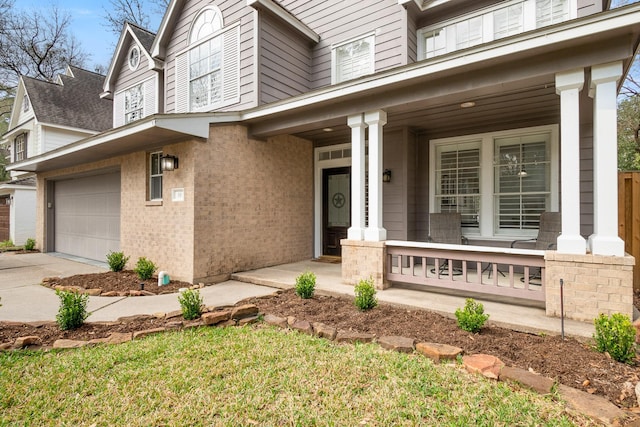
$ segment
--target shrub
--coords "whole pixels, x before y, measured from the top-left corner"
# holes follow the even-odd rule
[[[371,278],[359,280],[359,282],[355,287],[355,299],[354,303],[359,309],[363,311],[371,309],[377,306],[378,302],[376,296],[376,290],[373,284],[373,280]]]
[[[86,309],[88,301],[88,295],[78,293],[62,291],[56,291],[56,295],[60,298],[61,303],[56,319],[59,326],[62,330],[68,330],[75,329],[81,326],[89,315]]]
[[[137,262],[136,266],[134,270],[138,276],[141,280],[145,280],[150,279],[157,269],[157,266],[153,262],[149,260],[145,257],[140,257]]]
[[[295,291],[296,295],[297,295],[303,299],[308,299],[312,297],[314,293],[315,289],[316,281],[316,275],[312,272],[304,272],[296,278]]]
[[[594,339],[596,343],[596,349],[601,352],[607,352],[615,360],[625,363],[631,363],[635,357],[636,351],[636,347],[635,343],[636,333],[635,328],[628,317],[620,313],[615,313],[610,316],[602,314],[594,320],[595,330]]]
[[[125,256],[123,252],[114,252],[110,251],[107,255],[107,262],[111,271],[116,272],[122,271],[125,267],[130,257]]]
[[[187,289],[178,296],[178,300],[180,304],[182,311],[183,317],[187,320],[191,320],[196,319],[201,316],[202,312],[203,304],[203,300],[200,295],[198,290]]]
[[[0,248],[10,248],[14,246],[13,241],[10,239],[0,242]]]
[[[480,331],[489,316],[488,314],[484,314],[484,308],[482,304],[470,298],[467,298],[465,304],[464,309],[458,309],[454,312],[457,319],[458,326],[464,330],[472,333],[476,333]]]
[[[36,242],[35,239],[31,238],[28,238],[25,243],[24,245],[24,249],[28,251],[30,251],[34,250]]]

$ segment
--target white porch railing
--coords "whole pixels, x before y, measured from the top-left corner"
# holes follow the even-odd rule
[[[540,301],[545,301],[545,268],[544,251],[523,249],[429,243],[402,241],[386,241],[387,261],[386,277],[388,281],[422,285]]]

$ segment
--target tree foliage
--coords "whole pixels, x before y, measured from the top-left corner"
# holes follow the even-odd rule
[[[109,31],[117,35],[121,33],[124,23],[129,22],[145,29],[154,30],[149,28],[152,14],[164,14],[170,0],[109,0],[110,7],[104,9],[104,13],[105,26]]]
[[[626,97],[618,105],[618,166],[619,170],[640,170],[640,94]]]

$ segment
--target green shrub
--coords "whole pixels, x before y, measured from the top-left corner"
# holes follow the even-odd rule
[[[462,329],[469,332],[476,333],[480,331],[489,316],[488,314],[484,314],[484,308],[482,304],[470,298],[467,298],[465,304],[464,309],[458,309],[454,312],[457,319],[458,326]]]
[[[296,277],[295,291],[296,295],[304,299],[308,299],[312,297],[314,293],[316,284],[316,275],[312,272],[305,272]]]
[[[153,262],[149,260],[145,257],[140,257],[137,262],[136,266],[134,270],[138,276],[141,280],[145,280],[150,279],[157,269],[157,266]]]
[[[30,251],[34,250],[36,242],[35,239],[31,238],[28,238],[25,243],[24,245],[24,249],[28,251]]]
[[[178,298],[182,311],[183,317],[187,320],[191,320],[196,319],[200,317],[202,313],[203,304],[203,300],[200,295],[198,290],[194,290],[188,289],[179,294]]]
[[[0,242],[0,248],[10,248],[14,246],[13,241],[10,239]]]
[[[89,315],[86,309],[88,301],[88,295],[72,292],[60,291],[56,291],[56,295],[60,298],[61,303],[56,319],[59,326],[62,330],[68,330],[75,329],[81,326]]]
[[[354,303],[359,309],[363,311],[371,309],[377,306],[378,302],[376,296],[376,290],[373,284],[373,280],[371,278],[359,280],[359,282],[355,287],[355,299]]]
[[[114,252],[110,251],[107,255],[107,262],[111,271],[116,272],[122,271],[125,267],[130,257],[125,256],[123,252]]]
[[[635,328],[628,317],[620,313],[615,313],[610,316],[602,314],[594,320],[595,330],[594,339],[596,343],[596,349],[601,352],[607,352],[615,360],[625,363],[631,363],[635,357],[636,353],[636,346],[635,342],[636,334]]]

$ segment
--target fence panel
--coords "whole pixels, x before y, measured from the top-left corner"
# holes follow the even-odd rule
[[[635,257],[636,261],[634,268],[634,290],[640,290],[640,267],[638,264],[640,261],[640,170],[633,172],[619,172],[618,185],[618,213],[619,235],[625,242],[625,251]]]

